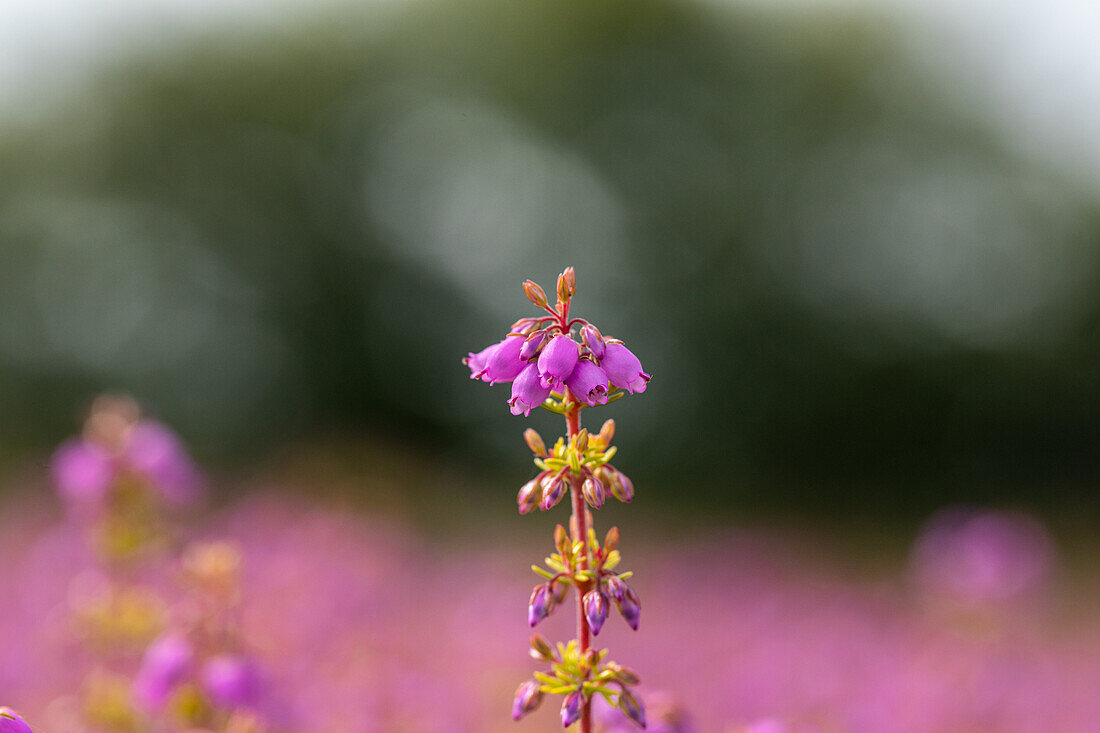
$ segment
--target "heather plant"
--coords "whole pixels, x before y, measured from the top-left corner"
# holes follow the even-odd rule
[[[186,548],[177,564],[174,556],[178,538],[171,511],[194,503],[202,488],[202,477],[179,437],[166,425],[143,418],[134,400],[106,394],[95,400],[81,436],[64,442],[55,453],[51,465],[55,484],[71,516],[86,531],[94,571],[76,576],[71,585],[71,625],[92,663],[84,678],[78,717],[96,730],[124,733],[177,728],[253,732],[262,728],[250,711],[259,696],[260,686],[256,663],[245,653],[235,612],[239,601],[240,552],[232,545],[220,542],[199,542]],[[178,578],[184,594],[174,605],[167,601],[174,590],[164,580]]]
[[[531,638],[531,657],[548,665],[548,671],[539,671],[519,686],[514,698],[512,716],[516,721],[537,708],[546,695],[562,695],[561,720],[564,728],[579,722],[581,733],[592,731],[592,699],[599,695],[642,728],[646,727],[645,707],[631,689],[640,681],[635,673],[608,658],[608,650],[592,648],[591,639],[603,629],[612,603],[632,630],[639,628],[640,599],[627,582],[632,573],[620,572],[619,529],[612,526],[601,541],[595,529],[592,510],[599,510],[610,497],[629,503],[634,495],[633,482],[610,462],[617,450],[612,444],[615,422],[607,419],[597,434],[581,427],[581,410],[607,404],[625,395],[644,392],[651,376],[643,371],[639,359],[618,339],[604,336],[596,326],[582,318],[570,318],[570,305],[576,290],[574,269],[569,267],[557,279],[557,303],[551,308],[544,290],[530,279],[522,285],[528,300],[549,315],[518,319],[503,340],[465,358],[472,378],[491,383],[512,382],[509,404],[512,414],[528,416],[537,406],[566,417],[566,434],[549,446],[533,428],[523,434],[539,472],[517,492],[519,514],[551,510],[568,495],[571,507],[570,530],[558,523],[553,534],[554,551],[541,566],[531,567],[544,581],[534,587],[528,605],[528,622],[532,628],[562,605],[572,589],[576,607],[576,638],[553,646],[537,633]]]
[[[163,578],[174,538],[170,509],[183,507],[197,499],[202,487],[201,476],[178,436],[164,424],[143,418],[137,404],[129,398],[105,394],[94,401],[80,437],[67,440],[55,451],[51,464],[54,483],[70,515],[86,533],[94,570],[77,576],[71,583],[71,626],[92,662],[81,691],[80,716],[85,723],[103,731],[132,731],[140,728],[142,716],[132,703],[130,670],[145,646],[165,628],[170,610],[157,584]]]

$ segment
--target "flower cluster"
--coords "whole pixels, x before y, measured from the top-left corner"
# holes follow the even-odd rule
[[[558,310],[551,310],[541,287],[531,281],[524,282],[524,291],[533,304],[549,312],[548,316],[521,319],[514,324],[504,339],[475,353],[471,352],[464,361],[471,371],[471,378],[494,384],[498,382],[512,382],[512,393],[508,401],[513,415],[522,413],[526,416],[553,396],[561,401],[566,389],[585,406],[605,405],[621,390],[632,393],[645,391],[650,375],[644,372],[638,358],[618,339],[603,336],[597,328],[583,319],[568,319],[570,299],[575,292],[575,277],[571,267],[559,279]],[[574,339],[572,328],[580,325],[580,342]]]
[[[503,340],[465,358],[472,378],[491,383],[512,381],[511,413],[526,415],[538,405],[566,417],[567,433],[548,450],[541,436],[531,428],[524,433],[539,472],[520,489],[516,498],[520,514],[551,510],[569,493],[572,510],[569,533],[559,524],[554,533],[556,553],[545,560],[548,569],[532,566],[547,581],[534,587],[528,606],[528,621],[532,628],[564,601],[570,587],[575,587],[578,612],[577,638],[555,651],[537,634],[532,643],[535,657],[551,664],[552,674],[539,673],[519,687],[514,699],[513,718],[517,720],[537,707],[546,693],[564,695],[560,714],[564,727],[579,722],[581,733],[592,733],[591,700],[597,694],[613,704],[631,721],[645,728],[645,708],[628,688],[637,683],[637,676],[612,661],[604,661],[607,651],[589,648],[589,637],[601,632],[613,602],[630,627],[638,629],[640,606],[636,593],[624,582],[631,574],[613,572],[620,561],[618,528],[610,529],[601,548],[593,527],[592,510],[599,510],[610,496],[627,503],[634,498],[634,483],[611,463],[615,422],[608,419],[596,435],[580,427],[580,410],[606,404],[627,394],[644,392],[650,379],[636,356],[620,340],[604,336],[596,326],[581,318],[570,318],[570,302],[576,291],[575,271],[569,267],[558,277],[556,307],[550,308],[544,290],[530,279],[522,285],[528,300],[550,315],[519,319]]]
[[[181,505],[189,503],[196,498],[202,487],[201,475],[178,436],[168,427],[156,421],[141,418],[139,407],[130,399],[113,395],[103,395],[95,401],[81,437],[68,440],[57,449],[51,462],[54,481],[61,495],[68,503],[100,509],[112,499],[110,490],[128,482],[142,482],[168,504]]]

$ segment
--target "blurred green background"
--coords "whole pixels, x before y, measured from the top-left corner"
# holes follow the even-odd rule
[[[207,465],[234,472],[296,444],[355,441],[402,447],[459,475],[465,496],[483,475],[525,480],[530,463],[519,436],[526,422],[507,414],[508,387],[471,383],[461,357],[498,339],[529,307],[518,285],[528,276],[548,287],[566,264],[578,269],[576,311],[627,342],[654,376],[648,393],[601,410],[618,421],[621,463],[639,486],[669,486],[657,500],[694,510],[917,517],[944,503],[976,502],[1095,517],[1100,463],[1100,192],[1095,169],[1036,154],[1009,133],[1023,129],[974,92],[975,69],[958,65],[904,14],[871,5],[713,4],[656,0],[450,2],[322,6],[136,32],[138,40],[61,82],[46,79],[5,98],[0,123],[0,444],[8,462],[46,452],[78,426],[82,408],[102,389],[124,389],[180,431]],[[531,418],[547,437],[560,430],[557,415]],[[1062,112],[1053,107],[1024,110],[1041,120]]]

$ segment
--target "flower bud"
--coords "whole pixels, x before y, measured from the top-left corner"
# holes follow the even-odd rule
[[[598,590],[590,590],[583,596],[583,606],[586,619],[593,634],[597,636],[607,618],[609,605],[607,597],[604,593]]]
[[[72,439],[61,445],[53,455],[51,462],[51,471],[54,482],[62,498],[71,504],[95,506],[103,501],[117,472],[114,462],[109,452],[98,444],[82,439]]]
[[[537,633],[532,636],[530,643],[531,647],[531,656],[536,659],[540,659],[549,662],[555,661],[554,651],[548,642]]]
[[[0,707],[0,733],[34,733],[30,727],[21,716],[10,709],[6,707]]]
[[[538,506],[543,494],[539,479],[535,478],[524,484],[519,491],[517,497],[517,502],[519,509],[521,515],[531,512]]]
[[[625,685],[637,685],[640,681],[639,676],[630,669],[613,662],[610,662],[607,667],[614,673],[615,679]]]
[[[508,401],[513,415],[518,415],[522,412],[525,416],[529,416],[531,410],[536,408],[542,404],[550,394],[551,389],[540,384],[537,364],[533,362],[525,367],[520,371],[513,384],[511,397]]]
[[[608,553],[616,549],[620,539],[620,533],[617,526],[613,526],[606,534],[603,546],[603,550]]]
[[[568,534],[564,527],[560,523],[555,527],[554,534],[555,546],[559,553],[564,557],[568,552],[570,544]]]
[[[543,496],[540,504],[540,508],[545,511],[553,507],[559,503],[565,494],[566,488],[565,482],[559,473],[549,476],[543,480]]]
[[[642,728],[646,728],[646,722],[645,709],[641,702],[628,691],[623,689],[618,698],[617,705],[622,712],[634,722]]]
[[[632,481],[623,473],[614,468],[613,479],[611,486],[611,494],[622,503],[630,503],[634,497],[634,487]]]
[[[643,371],[639,360],[630,350],[620,343],[611,342],[606,345],[604,354],[600,358],[600,366],[604,371],[612,384],[631,393],[638,392],[644,392],[651,376]]]
[[[598,366],[585,359],[577,362],[575,368],[565,381],[566,384],[577,400],[589,406],[602,405],[607,403],[609,382],[607,375]]]
[[[568,292],[570,296],[574,295],[576,292],[575,270],[571,265],[563,271],[562,275],[565,279]]]
[[[546,295],[543,289],[536,283],[530,280],[526,280],[522,286],[526,296],[536,307],[547,307],[548,303]]]
[[[247,658],[233,655],[220,655],[209,660],[203,667],[200,677],[203,689],[214,703],[222,707],[231,709],[254,706],[260,696],[260,680],[258,670],[255,664]]]
[[[548,616],[553,609],[553,599],[548,582],[534,587],[529,603],[528,616],[529,625],[533,627],[540,621]]]
[[[594,509],[599,509],[602,505],[604,501],[604,489],[601,483],[595,477],[590,475],[584,482],[582,488],[582,493],[587,504]]]
[[[580,719],[584,709],[585,699],[582,691],[578,689],[568,694],[564,700],[561,709],[561,718],[563,727],[568,727]]]
[[[190,671],[194,656],[193,648],[186,638],[180,635],[169,633],[153,642],[147,649],[133,684],[135,700],[144,710],[155,711],[162,707],[167,701],[173,689],[187,677]]]
[[[600,441],[605,448],[610,446],[615,433],[615,423],[613,419],[609,419],[604,422],[598,435]]]
[[[596,327],[590,324],[586,324],[581,330],[581,336],[585,345],[593,355],[598,359],[602,358],[605,350],[605,344],[602,335]]]
[[[535,331],[526,338],[520,350],[519,355],[520,360],[527,362],[536,356],[544,344],[546,337],[545,331]]]
[[[166,425],[150,420],[142,420],[133,426],[124,450],[124,457],[129,466],[150,480],[164,499],[177,506],[188,504],[198,497],[202,489],[203,480],[198,468],[189,455],[180,437]]]
[[[616,575],[611,575],[606,581],[609,593],[617,605],[621,603],[624,597],[624,582]]]
[[[527,714],[535,710],[541,703],[543,694],[540,688],[540,683],[536,680],[532,679],[526,681],[520,685],[515,694],[512,712],[512,717],[514,721],[518,721]]]
[[[630,586],[625,583],[621,583],[622,589],[622,598],[617,603],[618,609],[625,620],[632,629],[637,630],[639,625],[640,617],[640,601],[636,593]]]
[[[554,604],[558,605],[564,601],[565,597],[568,592],[570,585],[569,583],[560,581],[551,581],[551,592],[554,600]]]
[[[524,438],[527,445],[536,456],[543,457],[547,455],[545,444],[540,434],[532,428],[527,428],[524,433]]]

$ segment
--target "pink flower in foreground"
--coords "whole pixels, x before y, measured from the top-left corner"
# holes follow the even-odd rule
[[[108,451],[92,442],[80,439],[72,439],[63,443],[55,452],[51,460],[51,471],[54,482],[59,492],[67,502],[84,503],[96,503],[103,500],[108,488],[116,473],[116,467]]]
[[[173,689],[185,679],[190,673],[194,657],[194,651],[191,645],[184,637],[177,634],[167,634],[152,643],[145,653],[140,670],[134,680],[133,692],[136,704],[145,710],[154,711],[162,707],[167,701]]]
[[[198,496],[202,486],[202,477],[178,435],[168,427],[156,421],[144,420],[136,423],[128,430],[118,446],[112,449],[93,440],[77,438],[66,441],[56,450],[51,460],[51,473],[59,493],[67,502],[77,505],[96,505],[104,500],[112,482],[124,471],[132,471],[146,478],[167,502],[177,505],[187,504]]]
[[[249,659],[233,655],[222,655],[210,659],[203,667],[200,677],[203,688],[215,703],[226,708],[250,707],[256,705],[260,692],[260,678],[255,664]]]

